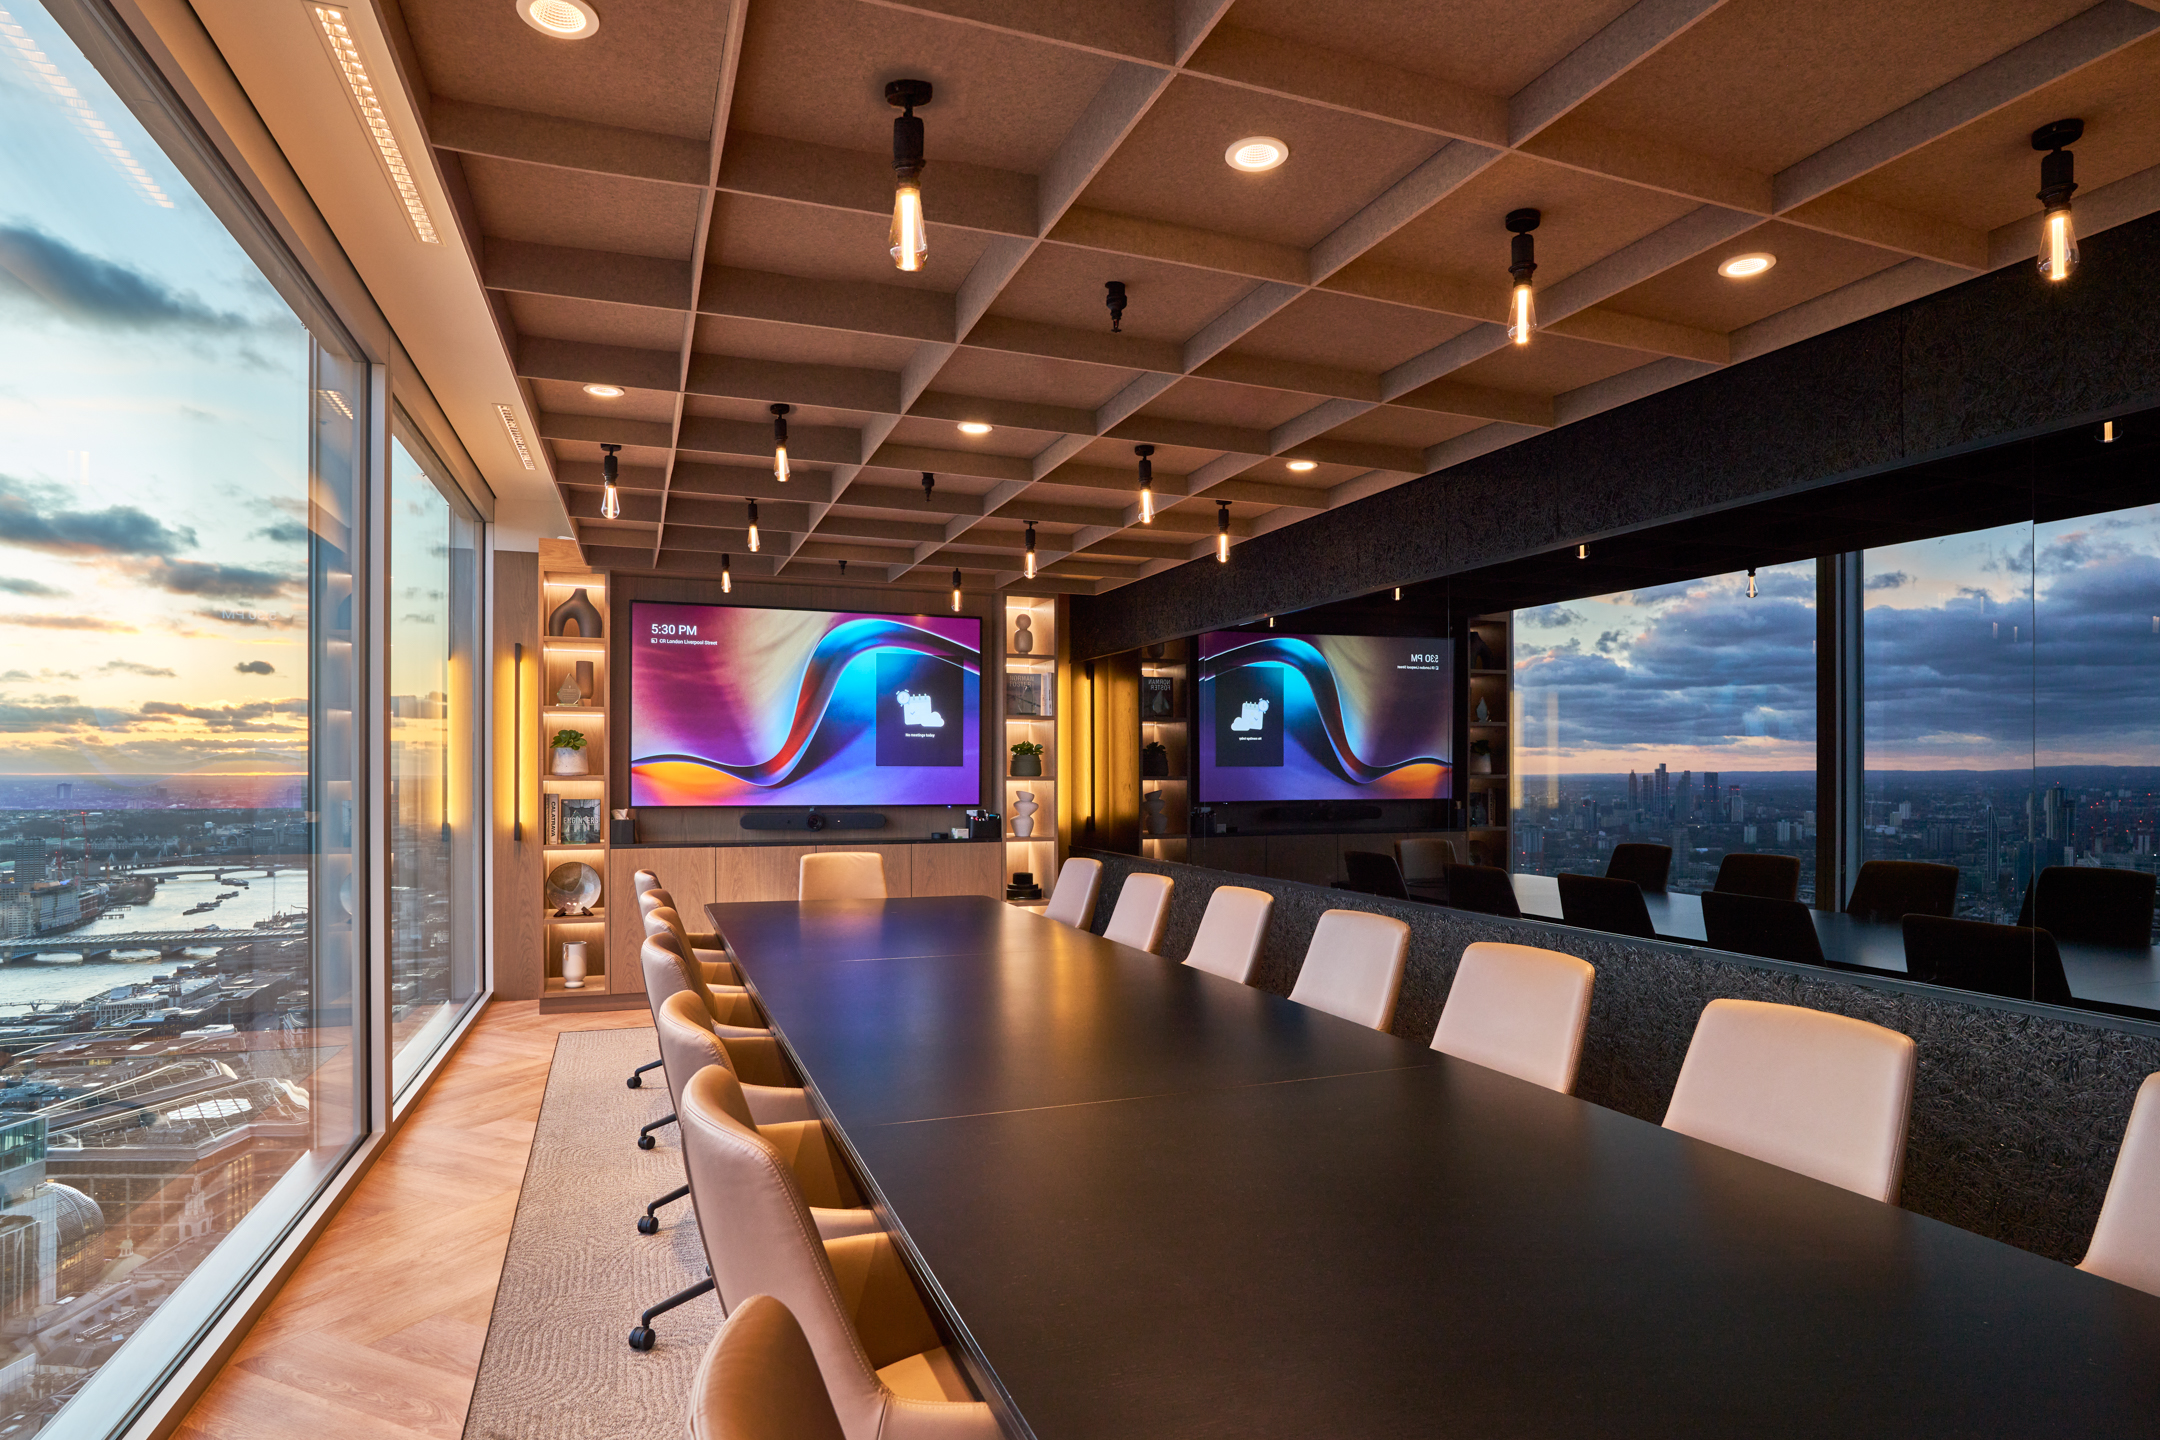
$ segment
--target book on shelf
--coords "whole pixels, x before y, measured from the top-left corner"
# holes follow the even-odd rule
[[[1050,717],[1053,712],[1052,676],[1045,672],[1008,671],[1005,677],[1007,715],[1013,717]]]
[[[583,798],[561,797],[559,801],[559,814],[560,844],[599,845],[604,835],[600,798]]]
[[[543,844],[559,844],[560,836],[560,815],[559,810],[561,797],[553,793],[548,793],[543,795]]]

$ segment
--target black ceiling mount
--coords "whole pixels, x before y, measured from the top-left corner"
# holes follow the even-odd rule
[[[619,444],[602,443],[600,447],[604,453],[602,470],[604,483],[615,484],[619,474],[617,456],[623,446]]]
[[[926,504],[932,502],[934,496],[935,476],[933,472],[921,472],[921,483],[925,498]]]
[[[2077,118],[2067,118],[2041,126],[2032,133],[2031,142],[2034,150],[2044,152],[2041,173],[2041,188],[2036,197],[2051,211],[2067,205],[2071,196],[2078,187],[2074,177],[2074,156],[2065,148],[2080,141],[2083,131],[2083,121]]]
[[[1517,283],[1527,283],[1536,269],[1533,233],[1542,222],[1541,212],[1533,208],[1522,208],[1510,212],[1505,218],[1505,226],[1515,237],[1512,243],[1510,273]]]
[[[1106,293],[1106,305],[1110,312],[1112,323],[1111,328],[1113,333],[1120,332],[1122,316],[1127,306],[1126,283],[1121,281],[1109,281],[1105,283]]]
[[[2031,142],[2034,149],[2038,151],[2058,150],[2078,142],[2082,138],[2083,122],[2077,118],[2067,118],[2041,126],[2032,133]]]
[[[884,90],[888,104],[903,108],[905,114],[894,121],[893,160],[896,178],[904,182],[916,180],[924,166],[924,123],[913,114],[915,108],[930,103],[933,93],[931,82],[915,79],[902,79],[889,82]]]

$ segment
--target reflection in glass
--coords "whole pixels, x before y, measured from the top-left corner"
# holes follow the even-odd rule
[[[1668,888],[1686,893],[1710,890],[1726,853],[1793,854],[1801,863],[1800,899],[1811,902],[1814,894],[1816,774],[1815,563],[1808,561],[1759,569],[1753,599],[1743,572],[1514,611],[1513,870],[1535,874],[1602,873],[1614,845],[1627,840],[1667,845],[1674,851]]]
[[[422,1069],[477,992],[479,968],[476,755],[478,713],[475,664],[479,619],[478,524],[450,502],[401,441],[392,442],[389,539],[389,908],[390,1004],[393,1086],[400,1090]]]
[[[355,854],[352,607],[356,498],[367,390],[362,369],[319,346],[52,18],[36,4],[9,0],[9,60],[0,71],[0,318],[10,338],[0,364],[0,955],[0,1434],[30,1436],[63,1411],[86,1432],[116,1423],[219,1307],[266,1240],[311,1198],[356,1136],[361,1056],[352,1032],[360,931]]]

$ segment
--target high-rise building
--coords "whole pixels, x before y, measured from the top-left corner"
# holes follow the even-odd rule
[[[1653,807],[1655,813],[1661,818],[1669,818],[1669,777],[1666,765],[1661,762],[1654,773],[1654,786]]]
[[[1682,771],[1679,779],[1674,810],[1674,818],[1683,822],[1692,821],[1694,814],[1694,799],[1692,771]]]
[[[1636,771],[1631,769],[1628,776],[1627,804],[1630,812],[1640,808],[1640,779]]]

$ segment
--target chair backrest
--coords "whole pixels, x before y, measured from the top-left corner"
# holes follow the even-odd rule
[[[1631,879],[1646,893],[1663,893],[1667,888],[1672,852],[1670,846],[1639,842],[1622,842],[1614,846],[1605,874],[1609,878]]]
[[[1250,984],[1256,970],[1275,898],[1266,892],[1245,887],[1223,885],[1213,890],[1188,954],[1183,963],[1242,984]]]
[[[815,1357],[799,1323],[785,1305],[770,1295],[757,1295],[738,1305],[709,1345],[695,1380],[689,1406],[688,1429],[692,1440],[846,1440]]]
[[[1897,923],[1908,914],[1948,917],[1954,914],[1959,875],[1958,866],[1928,862],[1871,860],[1862,863],[1844,910],[1853,916],[1883,923]]]
[[[1367,912],[1337,909],[1322,913],[1289,999],[1379,1030],[1386,1030],[1392,1021],[1406,963],[1410,929],[1404,921]]]
[[[648,916],[654,909],[663,907],[671,909],[677,909],[671,893],[664,887],[655,887],[639,893],[636,898],[641,917]]]
[[[1409,838],[1396,841],[1394,847],[1395,859],[1405,881],[1437,881],[1443,878],[1444,866],[1459,863],[1454,845],[1449,840],[1432,838]]]
[[[1671,1129],[1891,1204],[1898,1200],[1913,1084],[1915,1045],[1908,1036],[1867,1022],[1799,1007],[1720,998],[1707,1005],[1696,1027],[1664,1124]]]
[[[1153,954],[1157,951],[1166,923],[1173,883],[1169,877],[1151,873],[1135,872],[1126,876],[1111,917],[1103,933],[1103,938]]]
[[[1448,897],[1446,903],[1453,908],[1520,919],[1521,913],[1508,872],[1500,867],[1473,865],[1445,866],[1444,875]]]
[[[655,1008],[655,1029],[673,1109],[680,1110],[685,1090],[696,1075],[709,1066],[718,1065],[735,1070],[722,1040],[713,1032],[712,1022],[695,995],[679,990]],[[756,1125],[744,1093],[738,1088],[731,1097],[743,1104],[740,1117],[745,1124]]]
[[[1464,949],[1430,1048],[1569,1094],[1576,1077],[1595,975],[1592,965],[1566,953],[1515,944],[1479,942]]]
[[[640,949],[640,965],[656,1025],[660,1008],[673,993],[690,992],[715,1023],[745,1030],[764,1029],[765,1021],[748,995],[741,992],[715,993],[706,980],[702,965],[693,958],[690,951],[662,926],[657,933],[649,932]]]
[[[1564,923],[1575,927],[1646,938],[1656,937],[1641,886],[1631,879],[1561,873],[1557,878]]]
[[[1775,900],[1796,901],[1801,865],[1797,857],[1771,854],[1729,853],[1722,860],[1714,887],[1720,893],[1752,895]]]
[[[636,893],[642,894],[649,890],[660,887],[661,883],[655,872],[648,869],[641,869],[634,872],[633,885]]]
[[[696,959],[696,951],[678,913],[671,905],[657,905],[643,912],[642,921],[647,937],[662,934],[670,935],[686,958]]]
[[[1059,870],[1058,878],[1045,911],[1046,917],[1084,931],[1091,923],[1101,885],[1102,869],[1099,861],[1083,858],[1073,858],[1065,861]]]
[[[888,893],[883,855],[876,852],[819,852],[802,856],[799,873],[799,901],[804,902],[832,900],[885,899]]]
[[[2079,1268],[2160,1296],[2160,1074],[2149,1075],[2139,1088],[2090,1246]]]
[[[1902,920],[1908,978],[1915,981],[2011,998],[2067,1005],[2073,1001],[2056,940],[2047,930],[1914,914]]]
[[[2155,876],[2144,872],[2093,867],[2052,866],[2042,870],[2034,885],[2028,889],[2018,925],[2045,928],[2062,942],[2141,948],[2150,946],[2155,904]]]
[[[1385,898],[1404,899],[1409,898],[1402,873],[1392,855],[1376,852],[1350,851],[1343,854],[1348,889]]]
[[[1700,896],[1707,944],[1714,949],[1799,963],[1824,964],[1824,954],[1808,908],[1797,901],[1764,898],[1756,895],[1713,891]]]

